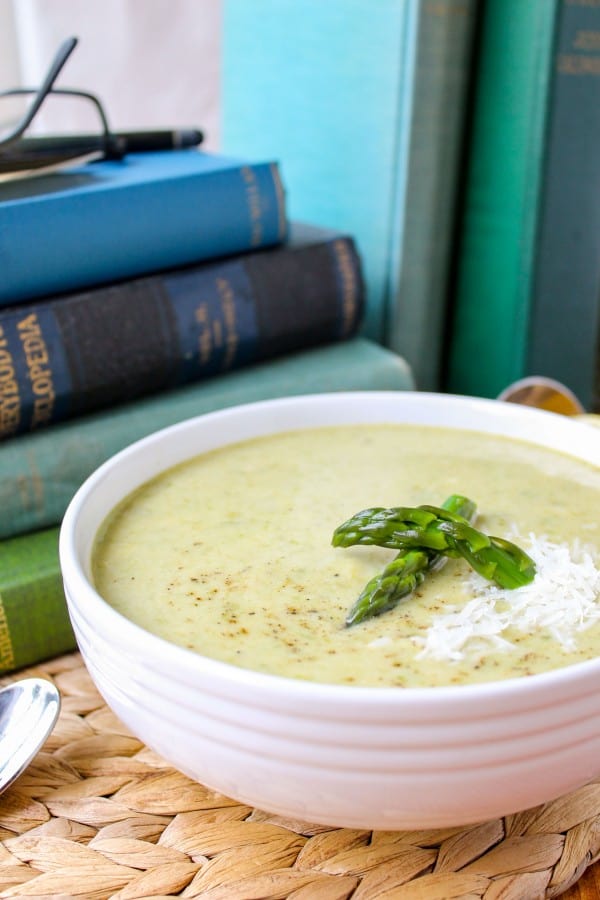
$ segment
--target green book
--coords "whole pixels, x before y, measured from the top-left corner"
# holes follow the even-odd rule
[[[76,648],[67,612],[58,560],[59,523],[73,493],[91,472],[107,458],[130,443],[158,429],[196,415],[232,405],[286,395],[349,390],[403,390],[415,388],[411,372],[403,358],[361,337],[292,355],[128,405],[16,438],[0,445],[0,494],[3,511],[0,550],[0,673],[10,671]]]
[[[59,527],[53,528],[6,540],[0,543],[0,673],[11,671],[72,650],[76,644],[67,611],[59,566],[58,545]]]
[[[453,392],[493,397],[525,373],[530,309],[552,69],[558,0],[490,0],[485,4],[475,71],[476,87],[466,177],[465,198],[457,252],[457,281],[453,299],[454,311],[449,332],[448,362],[444,388]]]

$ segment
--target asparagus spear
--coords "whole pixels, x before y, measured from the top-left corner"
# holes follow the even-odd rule
[[[449,524],[446,529],[442,522],[438,523],[438,529],[446,534],[449,547],[444,551],[447,555],[460,556],[466,559],[477,572],[503,588],[512,589],[523,586],[531,582],[535,575],[535,565],[532,559],[519,547],[506,539],[484,534],[471,528],[462,532],[452,530],[451,526],[457,515],[435,507],[427,506],[421,508],[436,514],[439,519],[444,519]]]
[[[424,506],[413,509],[402,507],[386,509],[380,508],[362,511],[337,528],[332,539],[333,545],[346,547],[357,544],[376,545],[398,550],[410,548],[434,550],[447,556],[463,556],[482,576],[495,581],[501,587],[514,588],[528,583],[534,578],[535,566],[530,557],[516,545],[505,539],[487,535],[472,527],[464,516],[447,507]]]
[[[471,553],[466,545],[462,545],[458,548],[460,555],[464,557],[477,572],[489,580],[493,580],[498,586],[508,589],[514,589],[528,584],[533,580],[536,570],[535,563],[523,550],[513,543],[505,539],[489,535],[489,546],[482,549],[475,553]]]
[[[372,508],[358,513],[334,531],[333,546],[376,545],[400,550],[398,556],[377,576],[368,583],[347,616],[345,624],[349,625],[390,609],[411,592],[422,582],[427,572],[440,565],[444,557],[463,557],[480,574],[503,588],[512,589],[530,583],[535,575],[535,565],[532,559],[516,545],[504,539],[487,535],[472,527],[470,521],[475,515],[475,504],[467,498],[453,494],[439,507],[432,506],[384,508]]]
[[[359,512],[335,530],[332,541],[333,546],[374,545],[395,549],[403,547],[425,548],[446,552],[457,541],[466,541],[472,553],[489,545],[489,540],[485,535],[470,526],[467,515],[456,511],[453,507],[463,508],[462,504],[468,503],[475,508],[471,501],[458,495],[453,495],[447,499],[452,508],[428,506],[416,507],[372,508]]]
[[[384,570],[369,581],[346,616],[345,625],[349,626],[392,609],[405,597],[412,593],[424,579],[427,573],[441,566],[445,560],[441,554],[430,548],[403,548]],[[365,510],[334,531],[333,546],[348,546],[358,543],[377,543],[377,541],[362,541],[361,527],[368,527],[377,514],[386,510]],[[472,501],[459,495],[451,495],[443,504],[443,509],[463,518],[465,523],[475,515],[476,507]],[[421,524],[427,527],[435,518],[430,512],[421,517],[417,511]],[[404,509],[404,513],[408,512],[407,519],[414,511]]]

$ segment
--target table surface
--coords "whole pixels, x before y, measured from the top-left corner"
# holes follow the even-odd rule
[[[600,863],[599,861],[585,871],[583,875],[574,886],[560,896],[559,900],[600,900]]]
[[[25,836],[38,821],[42,829],[36,851],[40,860],[55,859],[57,833],[64,843],[64,860],[52,872],[52,879],[89,878],[90,866],[110,868],[111,875],[127,886],[139,875],[126,866],[132,852],[145,852],[142,879],[162,878],[162,895],[179,896],[183,882],[165,887],[165,853],[169,859],[169,879],[182,877],[174,861],[183,864],[187,881],[199,874],[192,847],[209,852],[213,866],[206,866],[207,885],[222,875],[221,866],[231,873],[239,863],[239,878],[255,878],[260,858],[232,850],[253,843],[257,829],[285,861],[283,876],[298,874],[294,867],[299,851],[305,853],[301,875],[319,883],[323,877],[322,864],[328,852],[333,860],[349,852],[348,836],[335,829],[325,837],[303,828],[280,828],[278,822],[254,809],[249,817],[248,808],[221,797],[181,775],[132,736],[104,704],[78,654],[73,653],[36,667],[35,673],[56,683],[64,702],[60,717],[29,777],[23,772],[21,798],[9,799],[10,790],[0,800],[0,818],[11,835]],[[568,839],[581,824],[587,837],[571,839],[563,878],[597,852],[600,823],[597,818],[600,781],[580,791],[577,819],[569,829]],[[560,894],[561,900],[600,900],[600,858],[572,887]],[[9,878],[13,891],[18,888],[17,880],[31,881],[32,847],[12,848],[18,859],[13,866],[0,866],[0,873]],[[463,862],[481,855],[481,848],[462,842]],[[411,846],[415,853],[433,852],[430,839],[425,848],[417,839]],[[154,859],[158,838],[166,829],[171,836]],[[505,833],[501,828],[489,852],[493,854],[502,846]],[[557,841],[561,833],[562,812],[551,831]],[[83,851],[77,829],[83,829],[88,855]],[[239,833],[240,828],[254,829],[247,839]],[[60,823],[70,822],[76,831],[65,830]],[[385,878],[386,854],[379,868]],[[89,840],[100,835],[97,847]],[[131,889],[129,896],[144,896]],[[548,865],[556,862],[552,851]],[[40,878],[47,880],[45,869]]]

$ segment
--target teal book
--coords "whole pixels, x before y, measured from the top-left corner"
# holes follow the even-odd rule
[[[224,0],[222,29],[221,138],[223,152],[252,159],[277,158],[286,187],[289,217],[344,231],[355,238],[364,266],[367,297],[363,334],[382,343],[384,339],[392,257],[401,241],[402,216],[396,214],[405,201],[414,88],[418,23],[421,0],[318,0]]]
[[[350,339],[291,354],[168,391],[74,419],[0,443],[0,539],[44,529],[59,524],[72,496],[85,479],[105,460],[131,443],[159,429],[200,414],[242,403],[282,396],[346,390],[401,390],[414,388],[412,371],[400,356],[361,337]]]
[[[94,411],[216,375],[263,360],[355,335],[365,307],[361,263],[351,237],[300,223],[292,223],[289,240],[283,244],[186,267],[164,271],[0,309],[0,440]]]
[[[548,133],[529,334],[527,373],[543,375],[556,379],[570,388],[587,410],[600,412],[600,3],[570,0],[561,4],[553,69],[553,84],[548,126]]]
[[[471,81],[474,42],[478,10],[477,0],[426,0],[420,5],[417,38],[414,98],[410,128],[409,156],[405,203],[395,210],[399,220],[396,230],[403,238],[392,250],[389,277],[389,297],[385,335],[385,344],[404,357],[411,367],[419,390],[435,391],[441,389],[449,298],[449,289],[465,140],[465,127]]]
[[[286,185],[290,216],[352,233],[363,261],[367,301],[362,333],[398,352],[409,361],[420,389],[437,389],[446,306],[447,278],[462,144],[463,122],[477,9],[477,0],[343,0],[255,0],[224,0],[222,36],[222,143],[225,151],[260,158],[266,154],[279,160]]]
[[[470,126],[464,203],[459,228],[456,283],[453,293],[447,364],[443,386],[452,392],[495,397],[509,384],[524,375],[528,349],[529,324],[551,88],[558,0],[528,3],[521,0],[490,0],[484,6],[475,65],[475,91],[473,117]]]
[[[98,161],[44,175],[0,183],[0,306],[169,268],[276,244],[285,238],[287,227],[285,194],[276,162],[248,162],[191,149],[125,155],[122,160]]]

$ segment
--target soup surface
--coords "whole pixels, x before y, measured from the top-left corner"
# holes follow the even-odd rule
[[[522,442],[476,432],[412,425],[357,425],[299,430],[247,441],[204,454],[163,473],[131,494],[111,515],[101,530],[93,553],[93,578],[98,591],[114,608],[149,631],[195,652],[246,668],[320,682],[372,686],[425,686],[485,681],[535,673],[600,655],[600,469],[575,459]],[[461,560],[451,560],[390,612],[346,628],[345,615],[367,582],[396,554],[378,547],[332,548],[333,529],[359,510],[373,506],[440,504],[452,492],[467,495],[478,504],[477,528],[516,541],[535,559],[539,570],[531,586],[512,591],[497,590]]]

